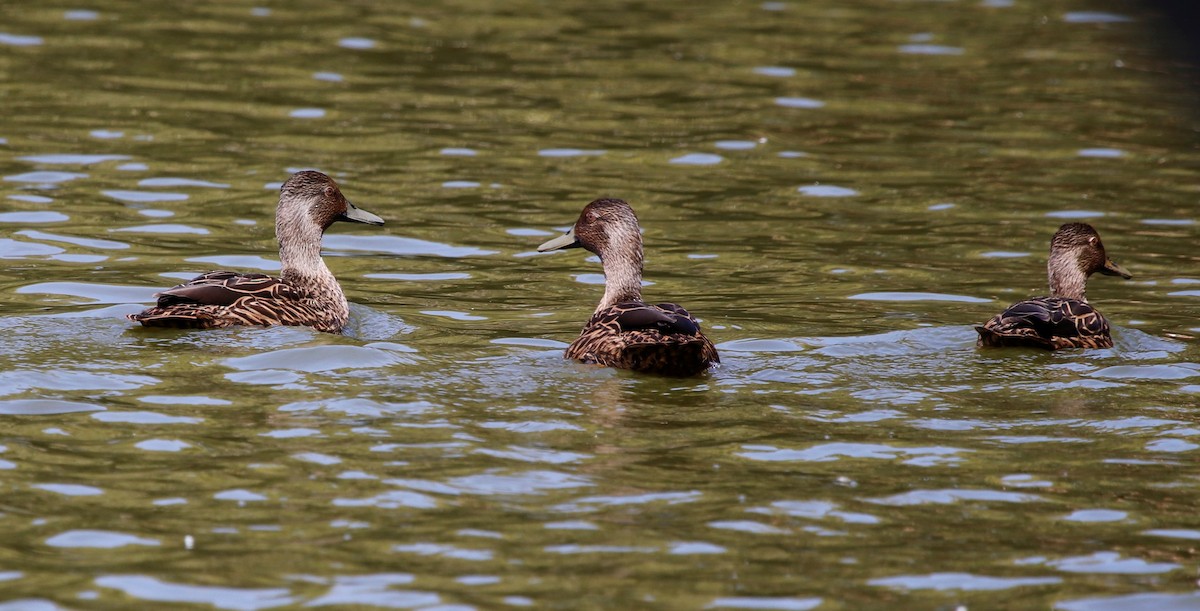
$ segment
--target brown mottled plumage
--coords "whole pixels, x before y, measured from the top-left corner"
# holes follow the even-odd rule
[[[1132,278],[1131,274],[1107,257],[1104,247],[1096,230],[1084,222],[1063,224],[1052,239],[1050,254],[1047,264],[1051,296],[1034,298],[1016,303],[981,326],[975,327],[979,334],[978,345],[982,347],[1025,346],[1054,350],[1068,348],[1107,348],[1113,345],[1109,326],[1103,315],[1088,303],[1085,292],[1088,277],[1094,273]]]
[[[317,171],[303,171],[295,174],[282,185],[276,213],[276,232],[280,245],[281,275],[275,278],[262,274],[217,271],[204,274],[190,281],[157,294],[157,305],[127,318],[148,327],[198,328],[204,329],[241,325],[282,325],[305,326],[329,333],[339,333],[348,319],[349,307],[342,289],[320,256],[322,234],[335,222],[344,220],[382,226],[383,220],[371,213],[353,206],[343,195],[333,179]]]
[[[637,218],[627,202],[617,199],[599,199],[588,204],[571,230],[565,235],[545,243],[538,248],[540,252],[581,246],[601,257],[605,276],[605,294],[578,338],[566,349],[565,356],[582,362],[671,376],[691,376],[699,374],[720,361],[715,346],[701,332],[698,321],[683,308],[673,303],[647,304],[640,298],[643,256],[641,236]]]

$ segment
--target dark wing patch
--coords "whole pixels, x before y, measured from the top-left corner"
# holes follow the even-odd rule
[[[650,305],[642,302],[624,302],[595,313],[576,340],[566,350],[566,357],[585,362],[671,376],[692,376],[703,372],[711,366],[720,362],[715,346],[702,333],[697,322],[682,308],[673,304]]]
[[[656,329],[660,332],[667,335],[675,334],[694,335],[699,331],[698,327],[685,313],[681,316],[673,311],[667,311],[661,308],[637,302],[616,305],[620,310],[615,319],[621,330],[625,332],[648,329]]]
[[[181,304],[227,306],[247,297],[276,298],[296,298],[294,289],[275,278],[262,274],[238,274],[231,272],[212,272],[198,277],[187,283],[172,288],[157,294],[157,307],[168,307]]]
[[[1070,300],[1048,298],[1024,301],[1013,305],[1000,315],[1006,325],[1031,327],[1043,337],[1076,335],[1077,331],[1076,325],[1071,316]],[[1092,311],[1091,307],[1081,302],[1075,302],[1081,310]]]
[[[1089,304],[1079,300],[1055,297],[1040,297],[1016,303],[977,329],[980,335],[980,344],[986,346],[1027,345],[1043,347],[1051,350],[1070,347],[1112,347],[1109,326],[1105,318]]]

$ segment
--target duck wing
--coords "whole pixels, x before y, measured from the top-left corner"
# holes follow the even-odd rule
[[[674,304],[651,305],[638,301],[617,304],[595,314],[566,352],[567,357],[585,362],[671,376],[690,376],[699,374],[720,361],[715,346],[701,332],[698,322],[682,308]]]
[[[699,333],[699,326],[686,310],[674,304],[667,303],[654,306],[641,302],[629,302],[616,305],[609,311],[622,332],[654,329],[665,335],[695,335]]]
[[[294,288],[278,279],[264,274],[242,274],[226,271],[217,271],[204,274],[186,283],[161,292],[157,294],[157,307],[162,308],[180,305],[198,305],[229,306],[242,299],[249,297],[255,297],[263,299],[297,299],[301,297]]]
[[[191,328],[217,328],[235,325],[260,325],[291,324],[311,326],[319,330],[340,329],[340,325],[324,325],[322,320],[313,316],[312,309],[304,304],[305,295],[292,286],[279,279],[262,274],[243,274],[226,271],[217,271],[201,275],[188,282],[158,293],[156,305],[141,312],[127,315],[128,319],[152,327]]]
[[[1003,312],[976,329],[979,333],[981,345],[1007,345],[1020,344],[1033,345],[1053,349],[1068,347],[1110,347],[1111,343],[1109,326],[1105,318],[1089,304],[1080,300],[1056,297],[1039,297],[1014,304]]]

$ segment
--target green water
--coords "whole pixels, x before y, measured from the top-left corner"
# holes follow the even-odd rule
[[[265,608],[338,605],[348,608],[1053,608],[1069,609],[1200,608],[1196,590],[1200,453],[1197,230],[1200,165],[1195,68],[1172,61],[1152,15],[1133,3],[1085,0],[535,3],[170,3],[117,1],[89,6],[18,1],[0,5],[0,486],[0,609]],[[388,219],[385,228],[336,225],[326,237],[326,258],[354,305],[345,337],[286,327],[187,332],[137,329],[121,317],[144,306],[154,291],[209,269],[277,270],[272,218],[279,182],[309,166],[334,175],[351,201]],[[601,296],[600,267],[579,251],[536,256],[535,247],[570,224],[585,203],[601,195],[629,199],[645,226],[647,299],[676,301],[700,316],[724,363],[703,379],[662,379],[576,365],[559,358]],[[1095,277],[1089,295],[1115,326],[1115,349],[1051,354],[1022,350],[976,351],[972,328],[1015,300],[1044,292],[1046,243],[1061,222],[1090,221],[1134,280]]]

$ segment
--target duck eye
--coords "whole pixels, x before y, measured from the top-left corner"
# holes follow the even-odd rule
[[[328,185],[324,187],[323,192],[325,196],[330,197],[334,196],[335,190],[332,185]]]
[[[1094,236],[1090,236],[1088,239],[1088,243],[1091,245],[1095,245],[1097,242],[1097,238]]]

